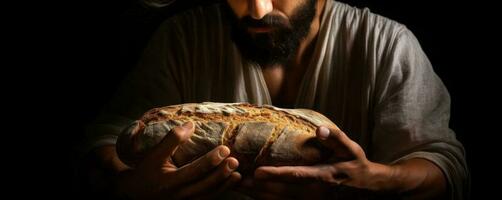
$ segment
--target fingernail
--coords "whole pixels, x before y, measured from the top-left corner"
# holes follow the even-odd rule
[[[234,170],[238,167],[238,163],[234,161],[230,161],[227,163],[227,167],[232,171]]]
[[[318,133],[318,137],[323,140],[326,140],[329,136],[330,132],[328,128],[324,127],[319,127]]]
[[[220,158],[226,158],[230,153],[231,152],[227,149],[229,148],[224,147],[226,148],[220,148],[219,153]]]
[[[192,130],[193,126],[194,126],[193,123],[194,122],[189,121],[185,123],[182,125],[182,129],[183,128],[186,130]]]

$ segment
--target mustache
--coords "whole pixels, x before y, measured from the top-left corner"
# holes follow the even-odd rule
[[[285,27],[290,28],[291,26],[290,22],[286,19],[280,16],[274,15],[267,15],[260,19],[258,20],[248,16],[243,17],[240,21],[240,24],[244,26],[245,27],[258,27],[256,28],[265,27]]]

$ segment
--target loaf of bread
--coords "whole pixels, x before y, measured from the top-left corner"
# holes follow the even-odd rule
[[[194,122],[195,128],[194,133],[188,141],[179,146],[172,158],[176,166],[182,166],[203,155],[219,145],[227,145],[231,150],[231,155],[238,159],[240,164],[239,171],[246,172],[262,165],[310,165],[318,163],[326,156],[316,138],[316,130],[319,125],[336,126],[329,119],[317,112],[306,109],[283,109],[268,105],[262,106],[257,106],[246,103],[217,103],[208,102],[197,104],[193,103],[169,106],[150,110],[123,131],[117,142],[117,151],[120,159],[128,165],[135,166],[154,146],[158,144],[171,129],[188,121]]]

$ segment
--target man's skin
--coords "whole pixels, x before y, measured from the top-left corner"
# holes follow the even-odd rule
[[[96,149],[96,152],[101,159],[103,167],[113,171],[118,174],[116,190],[116,195],[136,199],[212,199],[233,186],[241,180],[241,175],[235,171],[239,164],[236,158],[229,157],[230,151],[228,147],[221,145],[189,164],[179,167],[175,166],[172,162],[171,156],[178,146],[189,139],[194,130],[194,126],[192,122],[188,122],[183,125],[175,128],[151,151],[137,167],[133,169],[123,163],[119,160],[114,146],[107,146]]]
[[[114,146],[104,146],[95,150],[103,168],[110,169],[118,174],[117,193],[139,199],[210,199],[237,185],[239,190],[259,199],[302,199],[329,198],[330,192],[340,185],[363,189],[378,193],[397,194],[414,199],[431,199],[444,197],[447,192],[446,178],[440,169],[430,161],[423,159],[411,159],[392,165],[385,165],[369,161],[362,148],[337,127],[318,127],[317,137],[323,145],[336,153],[329,163],[315,166],[291,166],[277,167],[265,166],[257,168],[253,176],[242,181],[241,175],[235,171],[239,164],[235,158],[229,157],[230,151],[228,147],[220,146],[193,162],[184,166],[176,166],[172,164],[170,157],[177,147],[188,139],[193,132],[193,123],[188,123],[182,126],[177,127],[134,169],[127,166],[118,159]],[[318,33],[322,14],[326,0],[318,0],[316,14],[307,36],[301,43],[295,56],[286,65],[263,66],[263,73],[274,105],[292,105],[295,101],[301,79],[308,65]],[[226,0],[238,18],[249,16],[255,19],[261,19],[269,13],[287,18],[306,0]],[[263,33],[271,30],[263,29],[249,29],[250,33]]]

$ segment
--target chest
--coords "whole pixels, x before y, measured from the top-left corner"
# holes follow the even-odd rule
[[[299,90],[303,77],[301,72],[292,70],[287,70],[283,67],[270,67],[262,69],[263,76],[265,80],[273,105],[281,107],[293,107],[297,98]]]

